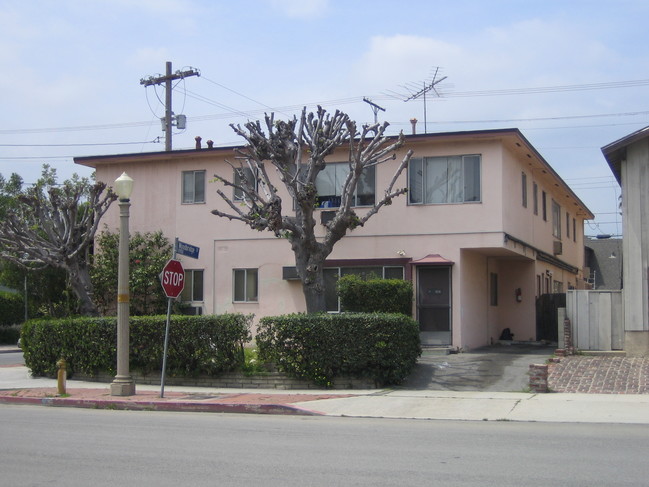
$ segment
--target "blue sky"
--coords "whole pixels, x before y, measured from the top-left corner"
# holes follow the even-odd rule
[[[602,155],[601,147],[649,124],[648,89],[649,2],[638,0],[599,1],[459,0],[360,1],[344,0],[57,0],[0,0],[0,108],[0,174],[20,173],[28,183],[36,179],[44,162],[56,167],[60,176],[89,175],[88,169],[72,164],[73,156],[164,150],[164,142],[152,143],[161,133],[163,91],[140,86],[139,79],[164,73],[165,61],[172,61],[174,70],[192,65],[202,73],[178,83],[173,90],[174,112],[187,115],[188,129],[173,136],[174,148],[192,148],[197,135],[223,146],[242,143],[228,125],[262,118],[264,111],[275,111],[278,117],[292,117],[303,106],[342,110],[361,123],[374,120],[370,106],[362,101],[364,96],[386,109],[378,115],[391,123],[391,132],[410,131],[409,118],[418,118],[420,132],[424,130],[424,100],[402,101],[436,76],[447,78],[437,86],[440,98],[427,97],[427,131],[432,132],[517,127],[597,216],[586,228],[586,235],[622,233],[617,207],[619,190]]]

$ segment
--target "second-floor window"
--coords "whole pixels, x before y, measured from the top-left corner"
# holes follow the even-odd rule
[[[205,203],[205,170],[199,170],[195,171],[182,171],[182,204],[190,204]]]
[[[236,168],[234,171],[234,184],[240,187],[244,187],[248,186],[252,188],[256,191],[258,186],[258,181],[257,174],[249,167],[243,167],[241,168]],[[243,190],[239,188],[235,187],[234,190],[234,201],[241,201],[245,199]]]
[[[552,218],[553,236],[560,239],[561,237],[561,207],[556,201],[552,200]]]
[[[527,209],[527,199],[528,201],[527,192],[527,177],[525,173],[521,173],[522,194],[522,206]]]
[[[464,155],[460,156],[417,158],[410,159],[408,171],[409,204],[435,204],[477,202],[481,201],[481,155]]]
[[[316,178],[316,187],[318,195],[318,205],[322,208],[336,208],[340,206],[343,186],[350,171],[349,163],[328,163],[323,170],[319,172]],[[356,190],[353,196],[352,206],[373,206],[375,203],[376,184],[375,179],[375,166],[370,166],[365,168],[357,184]]]

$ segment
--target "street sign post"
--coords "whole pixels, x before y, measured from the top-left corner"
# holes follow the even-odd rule
[[[175,260],[176,252],[174,248],[173,257],[165,265],[160,275],[161,283],[164,291],[168,299],[168,304],[164,343],[163,358],[161,377],[161,390],[160,397],[164,398],[164,392],[168,346],[170,321],[171,314],[172,300],[180,295],[184,287],[185,276],[184,275],[184,270],[180,261]]]
[[[194,245],[189,244],[178,240],[176,240],[176,253],[185,256],[192,258],[197,259],[199,258],[199,254],[200,248]]]
[[[181,293],[184,287],[184,270],[180,261],[171,258],[164,267],[161,276],[161,282],[165,293],[168,298],[177,298]]]

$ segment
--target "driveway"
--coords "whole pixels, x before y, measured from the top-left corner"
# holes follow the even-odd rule
[[[413,390],[479,391],[504,392],[522,392],[529,390],[529,378],[528,373],[530,364],[544,364],[553,354],[556,347],[520,344],[504,345],[499,344],[462,353],[443,355],[434,349],[425,349],[413,373],[397,388]]]

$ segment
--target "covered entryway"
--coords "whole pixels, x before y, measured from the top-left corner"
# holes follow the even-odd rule
[[[452,344],[452,323],[451,268],[452,262],[438,255],[430,255],[412,263],[416,266],[417,276],[417,319],[420,325],[421,340],[423,345],[440,345],[444,346]]]

